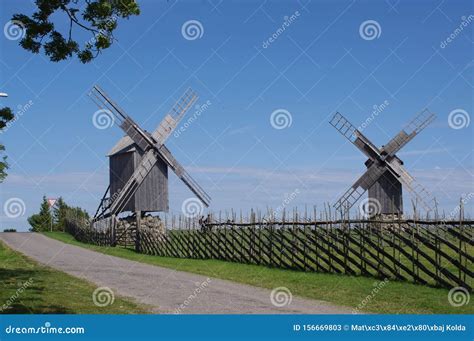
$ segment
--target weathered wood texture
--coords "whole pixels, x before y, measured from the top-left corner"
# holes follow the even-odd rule
[[[380,205],[380,214],[388,215],[403,214],[403,205],[402,184],[389,171],[385,171],[382,175],[374,185],[369,188],[368,193],[368,197],[377,201]]]
[[[411,282],[438,287],[450,288],[454,286],[461,286],[471,291],[473,286],[474,222],[436,222],[430,221],[422,222],[410,220],[392,222],[356,221],[314,221],[300,220],[275,222],[259,221],[236,223],[229,221],[198,227],[195,220],[176,218],[167,225],[175,227],[161,234],[157,229],[141,228],[139,232],[139,252],[147,254],[168,257],[199,259],[213,259],[301,271],[333,273],[355,276],[369,276],[377,278]],[[89,243],[105,245],[110,241],[110,232],[95,232],[72,221],[68,221],[67,231],[77,239]],[[134,236],[133,231],[129,231],[130,236]]]
[[[168,212],[169,208],[168,203],[168,168],[164,161],[159,159],[155,166],[151,170],[134,195],[127,204],[123,211],[129,211],[133,212],[137,211],[148,212]],[[111,197],[115,197],[124,186],[140,162],[142,158],[142,154],[133,148],[131,151],[117,153],[109,156],[110,172],[110,193]]]

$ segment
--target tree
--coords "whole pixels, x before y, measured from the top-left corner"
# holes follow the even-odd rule
[[[54,230],[57,231],[64,231],[66,226],[67,219],[72,219],[76,221],[87,222],[89,221],[89,216],[86,211],[78,207],[72,207],[66,204],[66,203],[62,197],[58,198],[54,206],[50,209],[47,198],[44,195],[40,208],[40,212],[29,217],[28,220],[34,232]]]
[[[28,218],[28,223],[32,226],[31,230],[34,232],[45,231],[49,231],[51,227],[52,217],[50,212],[50,208],[46,197],[44,195],[40,208],[40,212],[37,214],[35,214]]]
[[[10,108],[6,107],[1,109],[0,110],[0,133],[6,127],[7,127],[8,122],[12,121],[14,118],[14,116]],[[8,169],[7,156],[4,155],[0,157],[0,184],[6,178],[7,174],[6,170]],[[5,146],[1,144],[0,145],[0,154],[2,154],[5,150]]]
[[[81,207],[68,207],[67,212],[67,217],[70,218],[74,219],[77,221],[88,222],[89,220],[89,215],[86,210],[79,208]]]
[[[64,201],[62,197],[59,197],[54,207],[53,215],[54,229],[57,230],[64,230],[66,218],[68,213],[68,211],[70,208]]]
[[[81,62],[87,63],[98,56],[104,50],[110,47],[115,39],[113,33],[117,27],[119,18],[127,19],[131,16],[140,14],[139,5],[133,0],[35,0],[37,11],[30,16],[23,14],[14,14],[11,21],[24,29],[24,36],[20,41],[20,45],[25,49],[33,53],[39,53],[42,47],[51,61],[56,62],[70,58],[73,54],[77,55]],[[57,18],[59,14],[68,20],[68,29],[64,35],[56,30],[56,26],[51,17]],[[73,37],[73,31],[77,28],[91,34],[91,39],[81,45]]]

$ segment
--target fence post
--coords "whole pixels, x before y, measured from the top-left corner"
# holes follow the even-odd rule
[[[111,217],[112,221],[111,228],[111,246],[114,247],[116,246],[116,226],[117,222],[116,215],[112,215]]]
[[[136,214],[136,231],[135,246],[135,250],[136,252],[140,252],[141,247],[140,242],[141,244],[140,238],[141,238],[140,234],[141,216],[141,211],[137,211]]]

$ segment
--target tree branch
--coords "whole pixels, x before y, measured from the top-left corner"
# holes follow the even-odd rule
[[[95,33],[99,33],[99,31],[95,29],[88,27],[79,22],[69,10],[66,6],[62,5],[61,8],[66,12],[70,19],[72,21],[79,26],[91,32]]]

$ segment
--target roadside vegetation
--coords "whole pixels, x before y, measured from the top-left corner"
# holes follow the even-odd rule
[[[115,296],[112,304],[102,307],[95,305],[93,301],[93,294],[96,287],[88,282],[39,264],[17,252],[13,251],[0,241],[0,314],[142,314],[148,312],[145,307],[119,297]]]

